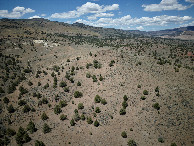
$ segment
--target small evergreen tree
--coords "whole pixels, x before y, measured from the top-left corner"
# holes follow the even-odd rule
[[[27,130],[32,134],[32,133],[36,132],[37,128],[36,130],[35,124],[31,121],[30,121],[27,126]]]
[[[45,123],[43,126],[43,133],[45,134],[50,132],[51,130],[51,129],[48,124]]]

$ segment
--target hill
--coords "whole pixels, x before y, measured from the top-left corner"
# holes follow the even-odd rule
[[[193,145],[193,98],[194,68],[193,63],[194,41],[190,40],[170,39],[148,36],[141,34],[135,34],[129,31],[103,28],[87,26],[79,23],[71,24],[50,21],[44,19],[20,20],[0,19],[0,84],[1,82],[0,91],[0,145],[46,145],[50,146],[57,145],[112,145],[156,145],[160,146],[173,145]]]

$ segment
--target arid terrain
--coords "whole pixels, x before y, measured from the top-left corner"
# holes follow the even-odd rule
[[[193,38],[176,39],[147,36],[140,34],[135,34],[129,31],[93,27],[78,23],[72,24],[67,24],[58,22],[54,22],[44,19],[20,20],[0,19],[0,26],[0,135],[0,145],[8,145],[13,146],[18,145],[31,146],[29,145],[44,146],[59,146],[70,145],[75,146],[79,145],[90,146],[136,146],[190,146],[194,145],[194,117],[193,113],[194,103],[193,99],[194,91],[194,42]],[[193,34],[193,31],[183,33],[182,35]]]

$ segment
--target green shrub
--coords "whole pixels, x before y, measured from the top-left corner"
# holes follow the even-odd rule
[[[49,118],[45,112],[44,112],[41,117],[42,120],[44,121],[48,119]]]
[[[35,146],[45,146],[45,144],[41,141],[36,140],[35,142]]]
[[[97,82],[98,81],[96,77],[96,75],[94,75],[92,76],[93,82]]]
[[[104,99],[101,99],[101,104],[106,105],[104,104],[108,104],[107,103],[106,99],[102,98]]]
[[[60,114],[60,120],[64,121],[65,120],[67,119],[67,115],[62,114],[61,116]]]
[[[145,100],[147,98],[145,96],[141,96],[141,100]]]
[[[93,121],[91,117],[87,117],[87,122],[88,124],[92,124],[93,122]]]
[[[18,105],[22,106],[27,104],[28,103],[24,100],[20,100],[18,103]]]
[[[62,108],[66,106],[67,106],[67,102],[65,100],[61,100],[59,103],[60,107]]]
[[[127,134],[124,130],[121,134],[121,135],[123,138],[127,138]]]
[[[51,130],[51,129],[48,124],[45,123],[43,126],[43,133],[45,134],[50,132]]]
[[[148,91],[146,90],[144,90],[143,93],[144,95],[148,95]]]
[[[103,81],[104,78],[100,75],[99,80],[102,81]]]
[[[69,92],[69,90],[70,92],[69,87],[64,87],[64,92]]]
[[[175,143],[171,143],[171,146],[177,146],[177,144]]]
[[[9,136],[14,136],[16,133],[17,132],[13,129],[9,128],[6,130],[6,134]]]
[[[7,104],[9,103],[9,99],[6,97],[4,97],[3,101],[6,105]]]
[[[141,85],[136,86],[139,88],[141,88]]]
[[[160,107],[159,103],[156,103],[152,105],[155,109],[159,110],[160,108]]]
[[[28,93],[28,90],[26,89],[22,86],[20,86],[19,89],[21,95]]]
[[[25,106],[24,104],[23,112],[26,113],[30,111],[31,110],[30,106],[26,104]]]
[[[29,86],[32,86],[33,84],[30,80],[28,83]]]
[[[163,138],[159,137],[161,138],[158,138],[158,142],[163,143],[164,143],[164,142]]]
[[[127,96],[125,95],[124,94],[123,100],[126,101],[128,100]]]
[[[90,72],[89,74],[88,72],[86,75],[87,78],[90,78],[91,76]]]
[[[10,105],[9,105],[7,109],[9,113],[14,113],[15,111],[15,110],[12,104]]]
[[[73,126],[75,125],[74,119],[73,118],[70,122],[70,125]]]
[[[26,129],[32,134],[32,133],[36,132],[37,129],[36,129],[35,125],[31,120],[28,124]]]
[[[85,120],[85,117],[83,113],[81,116],[81,120]]]
[[[120,108],[120,115],[125,115],[126,114],[126,110],[122,108],[121,110]]]
[[[59,85],[61,87],[66,87],[67,86],[66,82],[62,81],[61,81]]]
[[[111,62],[109,64],[110,67],[114,66],[115,61],[113,60],[111,60]]]
[[[129,104],[125,101],[123,101],[122,105],[125,110],[126,108],[128,105]]]
[[[75,91],[74,96],[76,98],[81,98],[83,95],[81,92],[77,91]]]
[[[78,109],[84,109],[83,103],[79,103],[78,105]]]
[[[95,119],[94,126],[97,127],[100,125],[98,121],[96,120]]]
[[[5,93],[5,92],[1,86],[0,89],[0,93]]]
[[[100,113],[101,111],[99,107],[96,107],[95,111],[96,113]]]
[[[80,119],[81,119],[78,112],[76,114],[75,112],[74,119],[77,123]]]
[[[47,82],[46,86],[45,84],[43,88],[46,89],[50,86],[49,85]]]
[[[48,102],[47,98],[44,97],[42,100],[43,105],[44,104],[47,104]]]
[[[159,92],[159,88],[158,85],[155,89],[155,92]]]
[[[127,144],[129,146],[137,146],[136,142],[133,140],[129,140]]]
[[[19,127],[19,129],[16,135],[15,140],[16,138],[16,143],[19,145],[23,145],[25,143],[29,142],[31,139],[26,131],[21,127]]]
[[[59,105],[56,105],[54,109],[54,113],[57,114],[57,115],[61,113],[62,111]]]
[[[81,82],[78,81],[77,86],[81,86]]]
[[[101,101],[101,97],[98,95],[96,95],[94,100],[96,104],[97,103],[100,103]]]

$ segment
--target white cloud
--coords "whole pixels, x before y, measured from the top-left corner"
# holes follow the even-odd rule
[[[98,18],[96,17],[111,17],[115,15],[112,13],[97,13],[97,14],[89,16],[88,17],[89,20],[94,20]]]
[[[27,18],[29,19],[38,18],[42,18],[40,16],[36,15],[31,17]]]
[[[194,3],[194,0],[186,0],[184,1]]]
[[[0,17],[13,18],[19,18],[26,14],[27,13],[32,13],[36,11],[34,10],[30,9],[32,8],[27,8],[16,6],[18,7],[16,7],[11,11],[13,12],[8,12],[8,10],[0,10]]]
[[[144,11],[156,11],[171,10],[185,10],[191,7],[193,5],[187,6],[183,6],[183,5],[178,3],[177,0],[162,0],[159,4],[155,4],[145,5],[145,4],[141,6],[144,7]],[[192,0],[186,0],[189,1],[194,1]]]
[[[181,27],[194,26],[194,21],[191,22],[186,24],[185,24],[179,26]]]
[[[136,29],[141,30],[145,29],[141,26],[138,27],[136,27]]]
[[[192,19],[192,17],[188,16],[182,16],[184,17],[176,16],[172,16],[164,15],[152,17],[145,17],[137,18],[133,18],[129,15],[127,15],[120,18],[112,19],[114,18],[100,18],[99,20],[95,21],[93,21],[89,20],[89,21],[81,19],[77,20],[76,22],[84,23],[85,24],[94,26],[99,27],[113,27],[120,28],[122,27],[127,28],[131,26],[142,26],[142,27],[139,27],[140,29],[144,27],[143,26],[161,26],[165,26],[169,24],[182,24]]]
[[[41,14],[42,17],[43,15],[43,17],[47,15],[45,14]]]
[[[102,14],[102,16],[104,12],[109,11],[117,10],[119,9],[119,5],[118,4],[108,5],[107,6],[95,4],[96,3],[87,2],[87,3],[82,5],[82,6],[75,8],[77,9],[72,11],[60,13],[55,13],[51,15],[51,18],[59,18],[64,19],[73,18],[77,18],[83,15],[91,13],[94,14],[100,14],[98,15]],[[111,15],[109,14],[108,14],[106,15]]]

